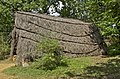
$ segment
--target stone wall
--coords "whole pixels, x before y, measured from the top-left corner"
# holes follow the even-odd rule
[[[103,46],[103,42],[99,33],[99,31],[97,27],[90,23],[83,22],[79,20],[71,19],[56,17],[52,17],[47,15],[39,14],[35,14],[27,12],[18,12],[14,15],[16,16],[15,20],[15,24],[13,36],[13,42],[11,48],[11,53],[16,52],[17,56],[17,62],[21,62],[21,58],[23,54],[30,53],[35,53],[35,49],[38,42],[40,41],[45,37],[56,39],[60,42],[61,46],[65,49],[64,50],[65,55],[72,56],[86,56],[91,55],[93,56],[98,55],[105,54],[105,47]]]

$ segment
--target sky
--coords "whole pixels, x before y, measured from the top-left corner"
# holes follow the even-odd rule
[[[55,10],[54,5],[51,5],[48,10],[49,15],[52,16],[60,16],[60,13],[59,13]],[[64,6],[61,1],[59,1],[57,9],[58,8],[60,11]],[[33,13],[37,13],[43,9],[41,8],[38,10],[32,10]]]
[[[56,11],[53,5],[51,5],[49,9],[48,8],[48,12],[51,14],[48,15],[55,16],[59,16],[61,15],[57,12]],[[61,1],[59,1],[59,4],[57,8],[60,10],[61,10],[64,5],[63,5]]]

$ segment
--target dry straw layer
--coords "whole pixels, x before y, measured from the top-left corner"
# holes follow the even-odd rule
[[[39,14],[35,14],[27,12],[18,12],[14,15],[16,15],[15,21],[15,25],[16,25],[14,30],[15,30],[18,37],[16,53],[18,54],[18,58],[23,54],[24,54],[27,52],[34,52],[37,42],[41,41],[44,37],[46,37],[59,40],[59,41],[61,45],[64,49],[64,52],[68,54],[65,55],[73,55],[71,54],[78,55],[100,55],[105,52],[103,48],[105,47],[102,44],[103,42],[99,33],[99,30],[93,24],[80,21],[80,20],[71,19],[56,17],[52,17],[47,15]]]

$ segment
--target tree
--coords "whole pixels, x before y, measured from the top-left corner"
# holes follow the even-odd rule
[[[90,0],[86,5],[88,6],[86,6],[88,13],[89,11],[89,16],[92,22],[94,22],[101,30],[101,34],[102,34],[104,38],[108,38],[110,45],[108,45],[108,46],[110,50],[108,51],[112,53],[109,54],[120,54],[119,52],[120,48],[120,38],[119,40],[120,36],[120,15],[119,17],[120,13],[120,1],[118,0],[100,0],[102,1],[96,0]]]
[[[89,0],[61,0],[61,2],[62,2],[64,6],[60,13],[62,17],[66,17],[70,18],[79,19],[85,21],[87,21],[88,16],[87,18],[88,13],[85,7],[86,7],[85,4],[86,6],[86,2]]]
[[[10,51],[10,44],[9,46],[10,42],[9,41],[10,37],[8,37],[13,28],[14,24],[14,17],[15,19],[14,13],[17,11],[21,11],[34,12],[45,13],[46,10],[47,12],[46,8],[47,10],[48,1],[46,0],[0,0],[0,39],[1,37],[0,42],[0,49],[5,49],[0,51],[0,56],[3,57],[3,56],[7,51],[7,55]]]
[[[11,31],[14,23],[14,14],[16,11],[20,11],[35,12],[33,11],[44,13],[45,10],[47,5],[48,5],[48,1],[46,0],[1,0],[0,3],[0,29],[3,31]],[[42,9],[44,10],[41,10]]]

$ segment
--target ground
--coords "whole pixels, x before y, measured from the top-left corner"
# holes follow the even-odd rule
[[[4,69],[6,69],[12,66],[14,66],[14,63],[3,61],[1,61],[0,64],[0,79],[12,79],[14,76],[7,75],[3,73]]]
[[[32,79],[120,79],[120,57],[111,57],[103,58],[99,56],[100,57],[84,57],[74,58],[68,59],[68,64],[67,62],[68,66],[66,67],[62,67],[64,66],[59,67],[54,70],[50,71],[50,70],[45,71],[47,70],[38,69],[34,68],[36,66],[30,67],[25,67],[27,68],[19,67],[15,67],[13,63],[9,62],[9,63],[4,61],[0,62],[0,79],[27,79],[25,78]],[[65,77],[70,77],[68,78]],[[14,67],[11,67],[12,66]]]

